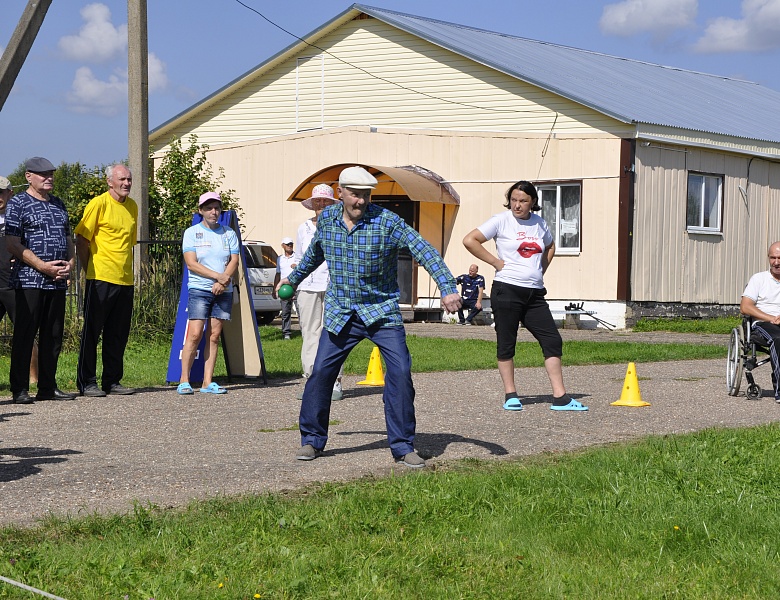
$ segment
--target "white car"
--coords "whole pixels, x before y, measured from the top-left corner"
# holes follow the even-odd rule
[[[280,314],[281,304],[279,299],[273,297],[273,291],[278,255],[272,247],[263,241],[244,243],[244,251],[255,313],[259,325],[269,325]]]

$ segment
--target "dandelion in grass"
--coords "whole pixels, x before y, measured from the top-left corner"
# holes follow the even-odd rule
[[[676,525],[672,528],[676,531],[679,531],[680,529],[680,527]]]
[[[224,587],[224,583],[220,582],[218,585],[218,589],[219,587],[220,589]]]

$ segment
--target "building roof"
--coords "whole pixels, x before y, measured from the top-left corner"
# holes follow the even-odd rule
[[[311,43],[361,13],[366,14],[436,45],[624,122],[662,126],[771,142],[780,142],[780,119],[776,116],[780,103],[780,93],[753,82],[665,66],[509,35],[359,4],[354,5],[302,38]],[[288,47],[150,132],[155,134],[189,117],[194,112],[229,94],[249,80],[273,67],[299,48],[303,41],[296,41]]]
[[[586,106],[624,122],[658,125],[780,143],[780,93],[756,83],[623,58],[565,46],[498,33],[363,5],[355,4],[353,8],[458,54]]]

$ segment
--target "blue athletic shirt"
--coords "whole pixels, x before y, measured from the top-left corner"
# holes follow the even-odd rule
[[[240,253],[237,237],[234,231],[230,228],[221,225],[214,231],[202,222],[189,228],[184,232],[182,244],[182,253],[195,252],[198,263],[218,273],[223,273],[232,255]],[[188,289],[197,289],[210,292],[215,280],[189,272],[188,281]],[[232,280],[226,288],[225,292],[232,292]]]

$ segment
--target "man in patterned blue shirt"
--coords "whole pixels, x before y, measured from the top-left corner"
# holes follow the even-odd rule
[[[10,386],[14,403],[27,404],[33,401],[29,394],[29,368],[34,340],[38,335],[39,355],[39,372],[37,400],[68,400],[76,397],[58,389],[56,382],[57,365],[63,337],[67,287],[75,261],[75,252],[66,208],[59,198],[51,194],[55,167],[46,158],[34,157],[25,162],[25,175],[30,187],[11,198],[6,213],[6,243],[8,251],[17,259],[11,271],[10,284],[15,290],[16,314],[12,344],[10,370]]]
[[[415,432],[414,391],[411,375],[411,361],[398,302],[400,295],[397,279],[398,249],[408,248],[415,260],[425,268],[436,282],[442,294],[442,306],[449,312],[456,312],[461,305],[454,278],[435,249],[396,214],[370,203],[371,191],[378,181],[362,167],[349,167],[340,174],[338,192],[342,202],[327,208],[320,215],[313,240],[296,269],[276,287],[288,282],[294,287],[325,261],[330,272],[330,283],[326,292],[324,324],[312,373],[305,386],[300,414],[301,448],[296,457],[300,460],[312,460],[321,455],[327,441],[332,389],[341,367],[351,350],[363,339],[368,338],[378,346],[387,367],[383,397],[388,440],[393,457],[398,462],[413,468],[425,467],[425,462],[415,451],[413,445]]]

